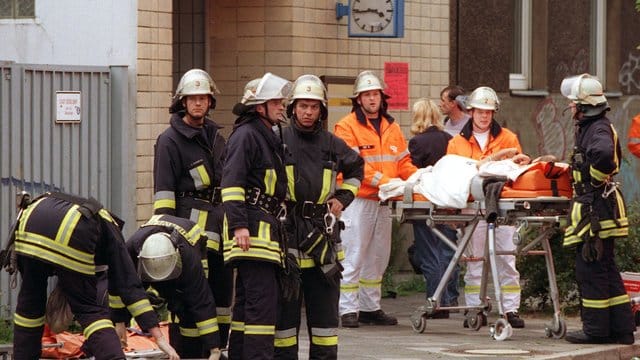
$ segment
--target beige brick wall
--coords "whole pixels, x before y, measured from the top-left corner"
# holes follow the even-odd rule
[[[138,0],[137,53],[137,72],[136,137],[136,199],[137,203],[136,218],[138,225],[147,220],[152,214],[153,188],[152,172],[153,168],[153,145],[158,134],[166,128],[168,123],[168,116],[167,109],[170,103],[172,90],[172,0]]]
[[[209,70],[222,91],[213,117],[229,131],[234,120],[231,109],[238,100],[246,82],[269,71],[292,80],[305,73],[329,76],[347,76],[354,77],[362,70],[373,70],[383,77],[384,62],[407,62],[409,66],[409,110],[391,112],[399,120],[407,136],[410,119],[410,109],[413,102],[420,97],[439,98],[440,89],[448,85],[449,71],[449,0],[405,0],[405,36],[401,38],[348,38],[347,17],[336,21],[335,0],[306,1],[300,0],[207,0],[207,22]]]

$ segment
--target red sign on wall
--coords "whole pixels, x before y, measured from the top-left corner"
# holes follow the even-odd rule
[[[393,110],[408,110],[409,106],[408,99],[408,84],[409,68],[408,63],[402,62],[385,62],[384,67],[384,80],[387,86],[385,93],[392,97],[387,100],[389,106],[388,109]]]

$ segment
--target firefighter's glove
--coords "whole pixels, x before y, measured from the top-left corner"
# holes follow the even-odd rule
[[[166,302],[164,298],[160,297],[159,293],[154,289],[151,287],[146,290],[146,294],[153,308],[156,310],[163,307],[164,306]]]
[[[126,348],[128,344],[127,343],[127,331],[126,326],[124,322],[119,322],[115,324],[115,330],[120,342],[122,348]]]
[[[336,262],[334,263],[328,264],[320,266],[321,271],[323,272],[324,278],[330,286],[335,287],[339,287],[340,283],[340,279],[342,279],[342,272],[344,269],[340,262]]]
[[[286,301],[290,301],[299,297],[301,278],[300,269],[294,254],[287,254],[283,260],[284,263],[278,274],[278,281],[282,298]]]
[[[603,250],[602,240],[597,236],[595,236],[584,243],[582,250],[582,257],[585,262],[590,262],[597,261],[601,260],[602,256]]]
[[[212,348],[210,351],[210,355],[208,358],[208,360],[219,360],[221,357],[221,350],[218,348]]]

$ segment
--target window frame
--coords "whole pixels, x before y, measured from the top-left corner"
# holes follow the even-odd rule
[[[23,20],[32,20],[36,18],[36,0],[9,0],[11,7],[11,14],[8,16],[2,16],[0,13],[0,21]],[[21,1],[30,1],[32,4],[33,14],[25,16],[18,16],[17,12],[19,7],[17,3]]]

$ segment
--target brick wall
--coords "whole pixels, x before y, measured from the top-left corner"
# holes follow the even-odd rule
[[[138,225],[147,220],[152,214],[153,188],[153,145],[158,134],[168,126],[168,114],[167,109],[170,104],[172,91],[172,0],[138,0],[137,55],[137,69],[136,130],[136,198],[137,203],[136,218]]]

